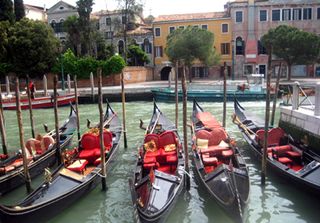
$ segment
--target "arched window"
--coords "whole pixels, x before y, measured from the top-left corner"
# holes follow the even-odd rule
[[[245,49],[245,44],[241,37],[237,37],[236,40],[236,55],[244,55]]]
[[[118,45],[118,53],[121,55],[125,54],[124,53],[124,41],[123,40],[119,40]]]
[[[54,20],[52,20],[51,23],[50,23],[52,28],[54,28],[56,25],[56,21]]]
[[[151,54],[152,52],[152,46],[149,40],[150,39],[145,38],[147,39],[144,39],[143,46],[143,50],[146,52],[144,53]]]

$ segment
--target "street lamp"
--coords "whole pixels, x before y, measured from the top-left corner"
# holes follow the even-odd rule
[[[231,72],[232,80],[236,79],[235,78],[235,60],[234,55],[235,57],[234,46],[234,42],[236,41],[232,40],[231,41],[232,55],[232,74]]]

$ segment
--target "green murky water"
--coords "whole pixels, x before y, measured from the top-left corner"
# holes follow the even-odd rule
[[[153,107],[152,102],[126,103],[128,149],[124,149],[123,142],[117,157],[109,170],[107,181],[108,188],[107,192],[102,192],[100,186],[48,222],[50,223],[71,222],[133,222],[133,212],[130,192],[128,185],[128,178],[132,176],[138,146],[143,137],[144,131],[139,129],[139,118],[147,123],[151,115]],[[273,222],[319,222],[319,213],[320,207],[319,200],[269,172],[264,190],[260,185],[260,163],[256,160],[248,145],[242,140],[241,135],[231,121],[231,116],[233,112],[233,103],[227,103],[227,129],[232,137],[236,138],[238,143],[248,164],[251,180],[251,186],[250,201],[244,214],[245,222]],[[233,222],[210,198],[205,190],[192,177],[191,190],[183,193],[166,222],[182,222],[186,223],[191,222],[199,223],[212,222]],[[6,126],[9,148],[12,152],[16,151],[19,145],[16,113],[12,111],[5,111]],[[44,132],[42,124],[47,123],[50,128],[54,128],[54,115],[51,109],[34,110],[36,128],[36,132]],[[81,130],[86,131],[86,119],[90,119],[95,124],[99,118],[97,105],[80,105]],[[4,197],[0,197],[0,202],[6,204],[13,204],[25,197],[25,187],[22,186]],[[204,109],[211,112],[220,120],[222,119],[222,103],[200,103]],[[253,111],[263,117],[265,102],[247,102],[242,104],[248,109]],[[175,104],[158,103],[161,110],[174,121]],[[25,139],[31,136],[28,111],[23,111]],[[59,118],[61,122],[68,116],[69,108],[59,108]],[[112,107],[122,117],[121,103],[112,103]],[[32,182],[34,187],[44,178],[41,176]],[[188,103],[188,114],[191,114],[192,103]],[[182,119],[182,112],[180,112],[180,124]],[[192,167],[190,173],[193,177]],[[179,131],[182,135],[182,127]]]

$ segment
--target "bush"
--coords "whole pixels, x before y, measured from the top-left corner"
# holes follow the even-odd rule
[[[124,60],[121,56],[117,55],[114,55],[103,64],[103,72],[105,76],[107,76],[111,74],[117,74],[121,73],[124,68],[126,65],[125,61]]]

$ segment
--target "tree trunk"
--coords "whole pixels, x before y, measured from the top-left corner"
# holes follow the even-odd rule
[[[288,81],[292,80],[291,79],[291,67],[292,65],[288,63]]]

